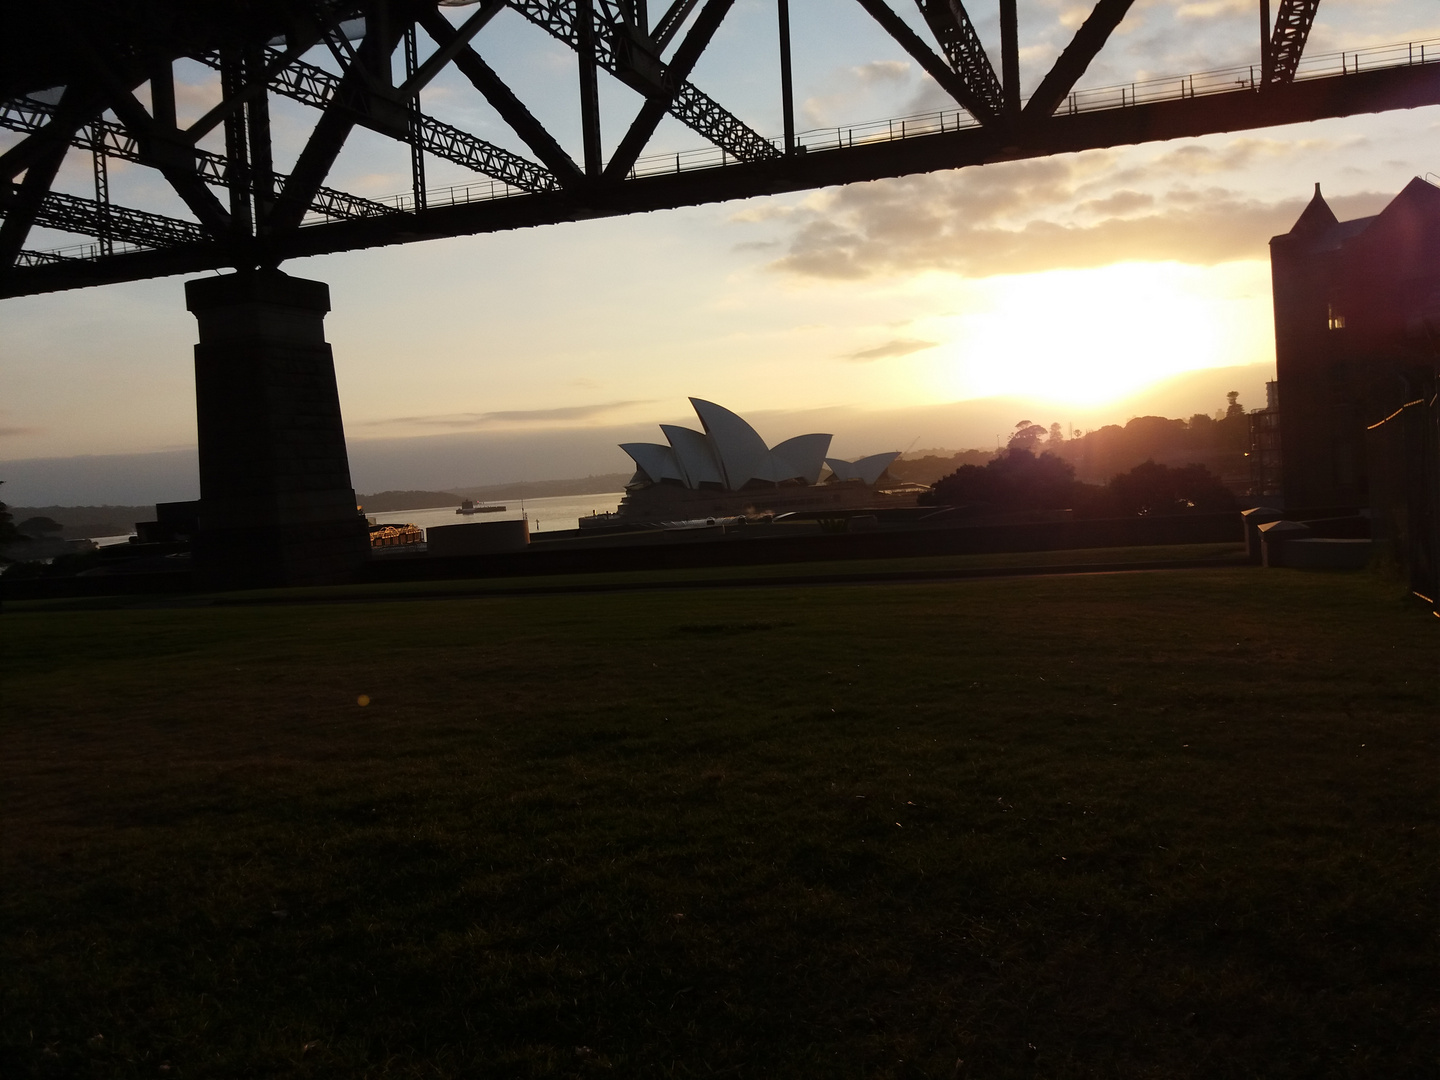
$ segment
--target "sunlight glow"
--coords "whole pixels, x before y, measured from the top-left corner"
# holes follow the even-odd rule
[[[1200,267],[1170,263],[1127,263],[1089,270],[1059,271],[978,281],[962,312],[944,321],[949,344],[935,353],[940,362],[937,393],[949,399],[1017,396],[1089,406],[1116,400],[1159,380],[1185,371],[1263,361],[1273,356],[1268,265],[1257,261]]]

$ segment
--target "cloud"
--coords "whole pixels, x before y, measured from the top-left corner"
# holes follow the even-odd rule
[[[1087,226],[1035,219],[1018,228],[983,227],[963,222],[937,223],[933,232],[898,237],[887,233],[883,222],[860,218],[842,224],[816,221],[793,236],[788,254],[771,265],[787,273],[820,278],[849,279],[937,270],[975,277],[1103,266],[1126,261],[1177,261],[1206,265],[1264,255],[1269,237],[1288,230],[1304,204],[1298,200],[1269,204],[1231,198],[1186,212],[1155,213],[1139,217],[1111,217]]]
[[[794,213],[794,208],[781,203],[770,201],[753,201],[729,216],[732,222],[752,224],[788,217]]]
[[[866,98],[866,91],[884,87],[904,86],[912,77],[912,66],[909,62],[893,60],[879,60],[838,70],[834,74],[843,89],[806,98],[800,105],[800,115],[804,123],[811,127],[827,127],[838,121],[839,117]]]
[[[557,422],[573,422],[590,420],[630,406],[652,404],[652,400],[635,399],[588,405],[526,410],[506,410],[477,413],[462,413],[399,417],[362,421],[351,426],[371,428],[404,426],[438,428],[454,431],[472,430],[502,425],[539,425]]]
[[[0,438],[7,437],[25,436],[41,434],[43,429],[35,427],[9,426],[0,426]]]
[[[1083,212],[1116,216],[1124,216],[1139,210],[1149,209],[1155,205],[1156,199],[1152,194],[1127,190],[1118,191],[1101,199],[1090,200],[1079,204],[1078,209]]]
[[[1175,17],[1181,20],[1206,20],[1229,16],[1248,14],[1252,5],[1246,0],[1192,0],[1178,6],[1175,12]]]
[[[939,342],[911,339],[894,339],[878,346],[848,354],[842,358],[854,362],[868,362],[883,359],[905,356],[939,346]]]
[[[849,69],[857,82],[867,85],[901,82],[908,78],[911,66],[907,61],[883,60],[871,62]]]
[[[1305,197],[1268,201],[1231,188],[1192,182],[1209,174],[1216,159],[1228,163],[1280,152],[1269,140],[1253,139],[1223,149],[1187,148],[1166,152],[1150,170],[1113,169],[1117,156],[1107,153],[989,165],[984,168],[906,177],[828,190],[810,197],[778,226],[784,253],[769,264],[773,270],[800,277],[849,280],[940,271],[972,278],[1053,270],[1088,268],[1132,261],[1175,261],[1200,265],[1266,257],[1270,237],[1288,231],[1304,206]],[[1336,213],[1344,217],[1373,213],[1389,199],[1372,194],[1331,200]],[[1140,190],[1129,186],[1131,179],[1147,181]]]

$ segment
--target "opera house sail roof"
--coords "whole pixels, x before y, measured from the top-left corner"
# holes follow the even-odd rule
[[[822,471],[829,466],[831,482],[856,481],[872,487],[900,452],[876,454],[851,462],[827,457],[832,434],[809,434],[794,436],[770,448],[752,426],[739,415],[712,402],[692,397],[690,401],[704,430],[698,430],[672,425],[660,425],[667,443],[626,443],[620,445],[636,464],[637,472],[632,484],[675,483],[694,492],[706,488],[736,493],[757,481],[770,485],[797,483],[813,487],[821,482]]]

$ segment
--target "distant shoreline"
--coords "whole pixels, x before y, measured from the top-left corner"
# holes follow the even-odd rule
[[[578,478],[521,482],[473,487],[457,487],[449,489],[466,498],[476,499],[531,498],[603,494],[622,491],[631,477],[631,473],[610,473]]]
[[[606,494],[622,491],[631,474],[612,473],[579,478],[508,483],[495,485],[450,487],[443,491],[431,490],[394,490],[357,495],[357,501],[367,512],[388,513],[459,505],[464,498],[482,502]]]
[[[357,495],[357,502],[368,513],[390,513],[458,505],[466,498],[483,502],[555,497],[607,494],[622,491],[630,478],[630,473],[610,473],[577,478],[508,483],[495,485],[450,487],[445,490],[395,490]],[[48,517],[63,525],[62,537],[68,539],[133,534],[135,522],[155,520],[155,505],[8,506],[16,522],[32,517]]]

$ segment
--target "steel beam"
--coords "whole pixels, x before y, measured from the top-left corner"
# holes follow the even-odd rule
[[[494,71],[460,36],[438,12],[425,9],[420,18],[422,27],[445,50],[451,51],[453,63],[550,170],[564,186],[575,186],[583,177],[580,169],[569,155],[537,120]]]
[[[1282,0],[1276,19],[1269,49],[1264,81],[1268,85],[1285,84],[1293,81],[1317,11],[1319,0]]]
[[[1004,111],[1004,96],[1001,84],[961,0],[917,0],[918,7],[956,74],[967,88],[981,111],[965,106],[983,123],[990,122]]]
[[[662,76],[662,85],[669,93],[647,99],[605,170],[605,179],[617,181],[622,180],[632,167],[662,118],[671,109],[674,95],[687,78],[735,0],[707,0],[697,20],[669,65],[665,66]]]
[[[790,24],[789,13],[789,0],[777,0],[778,18],[778,39],[780,55],[781,101],[784,136],[784,150],[787,155],[795,152],[795,134]]]
[[[141,163],[157,169],[209,233],[218,238],[232,232],[233,219],[199,177],[194,150],[173,123],[161,118],[152,117],[135,97],[130,87],[132,82],[115,71],[92,43],[81,38],[80,46],[104,92],[106,105],[113,110],[121,123],[136,137]]]
[[[861,5],[897,43],[901,45],[932,78],[983,125],[992,124],[996,118],[995,112],[962,75],[953,70],[925,44],[923,40],[890,8],[886,0],[857,0]]]
[[[1020,111],[1020,90],[1017,0],[1000,0],[1000,22],[1001,36],[1003,112],[1007,122],[1013,124],[1018,118]]]
[[[0,208],[5,212],[0,224],[0,278],[13,267],[33,225],[39,222],[39,216],[52,184],[68,150],[67,145],[52,146],[46,155],[33,163],[27,170],[23,181],[20,185],[7,184],[7,189],[0,198]]]
[[[575,47],[578,59],[579,90],[584,174],[590,181],[598,181],[602,171],[601,123],[599,113],[597,38],[592,0],[576,0],[576,40]]]
[[[1085,71],[1129,10],[1133,0],[1098,0],[1097,4],[1035,91],[1023,110],[1024,121],[1033,122],[1051,116]]]
[[[420,114],[421,143],[428,152],[526,191],[551,190],[559,181],[531,161],[457,128]],[[385,124],[372,118],[356,99],[353,87],[345,87],[344,78],[297,60],[275,74],[272,89],[283,96],[324,111],[347,111],[349,124],[361,123],[387,135],[395,135]],[[208,56],[200,58],[209,66],[218,67],[218,58]],[[331,123],[338,127],[342,121],[336,120]]]
[[[104,239],[108,236],[114,240],[141,246],[159,248],[206,242],[208,238],[205,230],[195,223],[136,209],[55,192],[47,192],[35,216],[35,224],[62,231]]]
[[[77,131],[71,138],[74,147],[137,163],[144,163],[137,138],[118,123],[98,118]],[[328,217],[354,218],[396,213],[395,207],[321,185],[312,201],[311,210]],[[19,98],[0,104],[0,127],[23,132],[37,131],[44,127],[55,108],[29,98]],[[202,179],[208,184],[228,188],[235,181],[228,173],[228,163],[223,155],[196,149],[194,155]],[[275,183],[282,183],[289,177],[275,173]],[[257,186],[255,190],[258,199],[263,191]]]
[[[663,50],[680,28],[699,0],[674,0],[655,26],[652,37],[658,51]]]
[[[672,102],[671,115],[740,161],[752,161],[781,157],[780,150],[688,81],[681,85]],[[551,35],[578,50],[580,43],[580,30],[574,8],[582,5],[593,10],[590,22],[596,65],[620,77],[621,73],[614,49],[615,28],[593,13],[594,5],[583,0],[510,0],[510,7]],[[683,20],[683,15],[675,25],[676,30]]]

